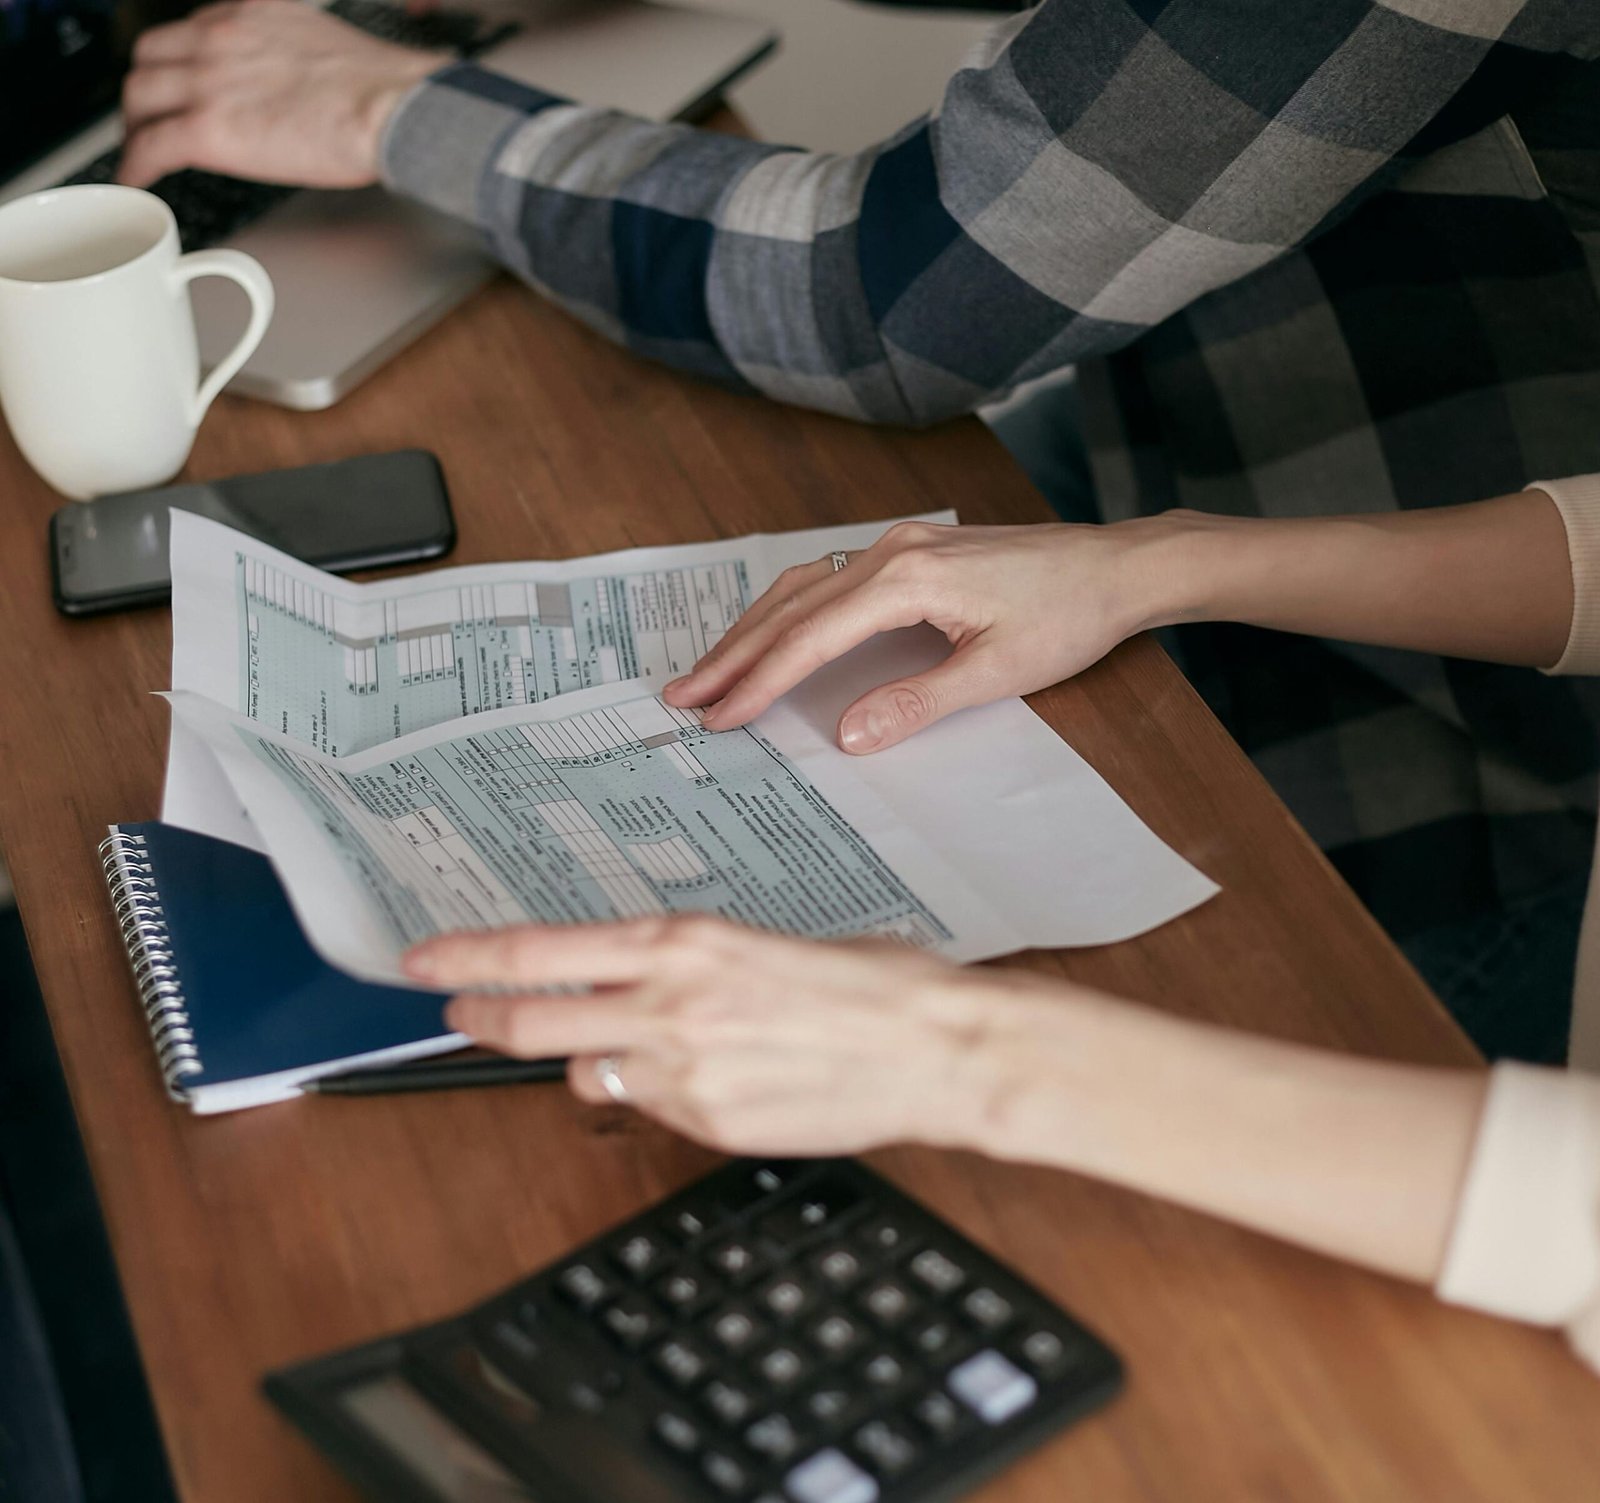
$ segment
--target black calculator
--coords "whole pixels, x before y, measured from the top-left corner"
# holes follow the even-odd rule
[[[395,1503],[926,1503],[956,1498],[1118,1390],[1122,1365],[1101,1341],[1012,1272],[864,1166],[848,1160],[736,1161],[459,1317],[271,1374],[265,1392],[370,1496]]]

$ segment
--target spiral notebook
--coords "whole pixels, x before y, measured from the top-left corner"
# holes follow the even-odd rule
[[[329,966],[309,947],[268,859],[245,848],[156,822],[113,825],[100,850],[114,911],[147,1019],[156,1060],[170,1096],[200,1113],[222,1112],[293,1098],[312,1077],[446,1052],[469,1042],[442,1027],[440,994],[362,983]]]

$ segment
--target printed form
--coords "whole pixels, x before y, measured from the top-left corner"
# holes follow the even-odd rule
[[[260,723],[337,757],[458,717],[543,700],[587,687],[636,678],[661,684],[691,668],[783,568],[831,553],[868,547],[892,522],[615,553],[562,563],[500,564],[439,570],[373,585],[355,584],[302,563],[217,522],[175,510],[171,530],[174,642],[173,689],[200,693]],[[163,819],[243,844],[255,844],[232,799],[179,726],[170,755]],[[926,518],[954,523],[953,512]]]
[[[173,688],[187,708],[173,720],[163,819],[270,853],[318,943],[303,893],[316,880],[296,851],[319,848],[321,826],[347,831],[336,867],[369,904],[379,892],[389,927],[368,928],[363,966],[390,952],[410,926],[707,906],[803,933],[896,932],[965,957],[1022,947],[1106,944],[1144,932],[1199,904],[1218,889],[1155,835],[1082,758],[1017,698],[958,713],[883,753],[852,759],[833,744],[838,714],[868,688],[932,666],[950,649],[931,627],[884,634],[813,675],[744,731],[714,735],[653,699],[655,688],[692,665],[784,567],[871,545],[892,522],[626,552],[564,562],[456,567],[363,586],[331,576],[219,524],[180,511],[172,516]],[[448,879],[413,892],[376,874],[423,858],[455,860]],[[921,907],[865,884],[861,841],[913,886]],[[462,824],[414,789],[454,788]],[[850,869],[856,910],[822,884]],[[249,730],[261,740],[241,761],[239,738]],[[771,886],[782,863],[795,864],[786,887]],[[391,806],[408,822],[381,833]],[[220,721],[186,695],[220,707]],[[856,928],[827,926],[847,912]]]
[[[529,922],[564,924],[703,910],[763,928],[821,939],[873,933],[970,960],[1021,948],[1027,941],[961,876],[852,777],[845,758],[831,767],[826,790],[754,729],[712,734],[632,681],[447,723],[338,760],[192,694],[173,694],[174,715],[208,745],[257,826],[310,940],[332,962],[371,981],[405,981],[398,960],[406,947],[437,932]]]

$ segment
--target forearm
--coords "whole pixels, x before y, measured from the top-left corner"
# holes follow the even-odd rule
[[[1225,620],[1295,632],[1486,661],[1548,667],[1562,657],[1573,615],[1572,569],[1564,524],[1552,500],[1537,490],[1466,506],[1326,519],[1253,519],[1178,515],[1158,520],[1137,562],[1150,605],[1146,625],[1200,620]]]
[[[974,1106],[954,1130],[965,1144],[999,1157],[1051,1164],[1156,1195],[1319,1251],[1414,1280],[1432,1282],[1441,1266],[1488,1079],[1476,1072],[1416,1068],[1328,1053],[1181,1021],[1129,1003],[1042,991],[1036,1002],[999,1011],[1006,1018],[971,1055],[962,1094]]]

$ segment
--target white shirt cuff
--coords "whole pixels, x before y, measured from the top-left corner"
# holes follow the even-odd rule
[[[1544,491],[1554,500],[1566,530],[1573,581],[1574,609],[1568,640],[1561,658],[1544,672],[1554,675],[1571,674],[1600,674],[1600,475],[1591,474],[1552,481],[1537,481],[1526,489]]]
[[[1549,1325],[1570,1323],[1592,1304],[1600,1287],[1600,1078],[1504,1062],[1494,1068],[1451,1239],[1436,1290],[1441,1299],[1523,1321]]]

